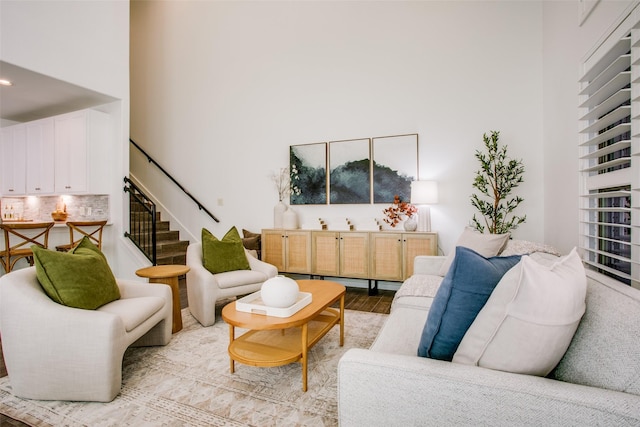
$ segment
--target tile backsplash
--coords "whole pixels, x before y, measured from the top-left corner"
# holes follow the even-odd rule
[[[43,220],[48,221],[52,220],[51,212],[55,212],[57,208],[66,209],[68,216],[67,220],[74,220],[78,221],[87,220],[96,220],[109,219],[109,195],[66,195],[64,196],[36,196],[14,197],[4,197],[0,198],[0,213],[2,220]]]

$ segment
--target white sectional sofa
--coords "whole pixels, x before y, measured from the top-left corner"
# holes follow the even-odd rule
[[[640,425],[640,292],[596,272],[587,271],[587,286],[586,311],[568,350],[554,371],[546,377],[523,375],[416,356],[417,349],[428,312],[442,278],[438,274],[445,257],[416,257],[413,275],[403,284],[395,296],[389,317],[370,349],[351,349],[340,360],[338,371],[339,423],[343,426],[417,426],[484,425],[499,426]]]

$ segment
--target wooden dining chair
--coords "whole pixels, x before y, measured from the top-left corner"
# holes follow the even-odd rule
[[[102,247],[102,241],[103,229],[107,222],[107,220],[101,220],[97,221],[67,221],[66,224],[69,230],[70,236],[69,244],[57,245],[55,250],[62,252],[66,252],[74,248],[86,235],[100,250]]]
[[[4,250],[0,251],[0,261],[6,273],[10,273],[19,259],[26,258],[29,264],[33,267],[33,253],[30,247],[36,245],[44,248],[48,248],[48,238],[50,229],[54,226],[54,222],[21,222],[9,223],[5,222],[0,224],[0,228],[4,233]]]

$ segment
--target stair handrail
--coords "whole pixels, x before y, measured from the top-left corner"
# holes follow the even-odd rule
[[[143,149],[134,141],[130,137],[130,143],[140,151],[147,159],[147,161],[155,165],[166,176],[198,206],[199,210],[202,210],[208,215],[216,222],[220,222],[218,218],[215,216],[204,206],[174,178],[158,163]]]
[[[147,258],[151,261],[154,266],[157,264],[157,238],[156,215],[156,205],[130,178],[124,177],[125,186],[123,190],[129,193],[130,197],[129,231],[124,233],[125,237],[129,238]],[[151,225],[150,229],[146,227],[148,229],[148,233],[143,232],[140,218],[135,215],[138,211],[131,210],[132,202],[142,207],[144,211],[148,214]],[[136,219],[134,222],[134,215]],[[149,242],[149,236],[151,241]]]

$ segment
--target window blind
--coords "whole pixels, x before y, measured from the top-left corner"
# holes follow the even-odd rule
[[[579,121],[580,201],[580,244],[583,260],[588,267],[635,287],[640,287],[639,215],[640,133],[640,32],[640,21],[637,13],[632,13],[614,32],[583,64],[583,73],[579,81]]]

